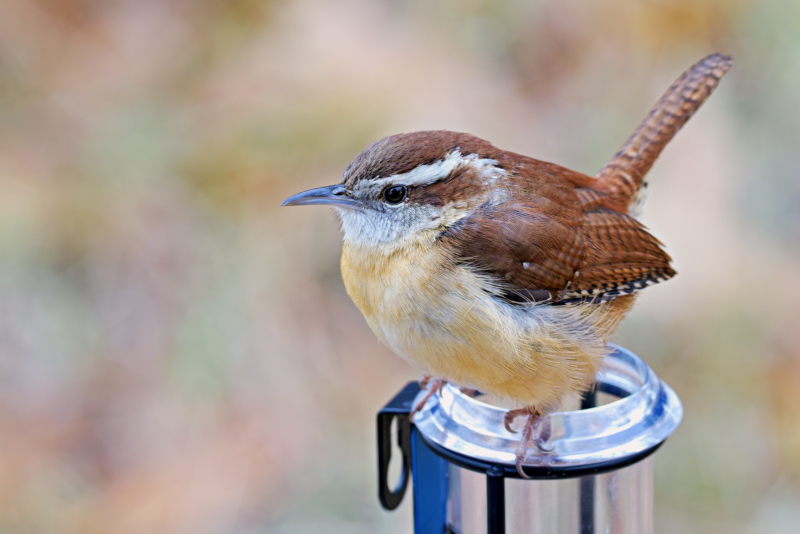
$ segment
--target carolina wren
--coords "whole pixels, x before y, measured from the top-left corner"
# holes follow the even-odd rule
[[[437,379],[430,392],[444,381],[506,398],[522,408],[508,412],[506,427],[519,415],[528,415],[516,457],[520,476],[529,441],[544,447],[537,428],[543,417],[555,410],[563,399],[589,389],[607,351],[606,343],[632,305],[638,291],[676,275],[661,244],[637,219],[647,187],[646,175],[663,148],[706,99],[732,64],[731,58],[714,53],[693,66],[673,84],[615,156],[594,178],[559,166],[500,149],[472,135],[447,131],[425,131],[389,136],[370,145],[349,164],[340,183],[299,193],[285,200],[282,205],[324,204],[336,208],[345,234],[340,269],[348,293],[380,340],[423,372]]]

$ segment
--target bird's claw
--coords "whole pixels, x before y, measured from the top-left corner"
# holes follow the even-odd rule
[[[522,467],[526,460],[528,449],[528,444],[532,442],[541,452],[549,452],[553,450],[553,446],[547,444],[550,434],[550,429],[549,420],[544,416],[529,408],[515,410],[510,410],[506,415],[504,419],[504,426],[511,432],[516,432],[509,427],[514,419],[521,415],[527,415],[527,419],[521,435],[519,445],[516,451],[515,458],[515,463],[516,469],[521,478],[526,479],[531,479],[524,471]]]
[[[537,425],[535,433],[536,437],[534,443],[539,450],[543,452],[550,452],[554,450],[555,445],[549,442],[551,431],[550,421],[549,417],[541,417]]]
[[[507,411],[504,417],[503,423],[506,430],[511,433],[517,433],[517,431],[511,428],[511,426],[516,418],[522,416],[530,416],[532,412],[529,408],[521,408]]]
[[[448,382],[442,379],[434,379],[429,375],[425,375],[419,380],[420,387],[427,390],[426,393],[422,399],[411,411],[409,415],[410,422],[413,422],[415,416],[425,405],[434,393],[438,393],[441,398],[443,386]]]

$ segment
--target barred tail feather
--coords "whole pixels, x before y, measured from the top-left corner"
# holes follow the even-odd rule
[[[731,57],[720,54],[711,54],[687,70],[666,92],[614,157],[596,176],[600,183],[600,187],[617,197],[627,206],[634,205],[648,172],[666,145],[715,89],[723,75],[728,71],[733,62]]]

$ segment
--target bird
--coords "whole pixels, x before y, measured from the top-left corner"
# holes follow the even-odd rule
[[[286,199],[281,206],[323,205],[335,207],[344,234],[340,266],[345,289],[379,340],[424,373],[428,391],[416,411],[444,382],[489,394],[520,407],[507,411],[504,424],[511,433],[517,417],[526,417],[516,454],[516,469],[522,478],[530,444],[548,451],[541,429],[545,417],[557,410],[565,399],[590,389],[609,349],[607,344],[641,290],[677,275],[664,246],[639,220],[648,189],[648,172],[666,145],[708,97],[732,64],[732,57],[718,53],[707,56],[684,72],[661,98],[608,164],[594,177],[554,164],[497,148],[489,142],[469,134],[443,130],[395,134],[375,142],[355,157],[337,184],[304,191]]]

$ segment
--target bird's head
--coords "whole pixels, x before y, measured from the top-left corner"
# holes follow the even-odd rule
[[[507,172],[500,161],[502,153],[488,142],[467,134],[445,131],[424,131],[390,136],[374,143],[358,155],[346,169],[340,183],[299,193],[285,200],[281,206],[316,204],[334,206],[341,218],[346,241],[354,245],[392,249],[411,243],[431,240],[482,205],[501,200],[508,195]]]

